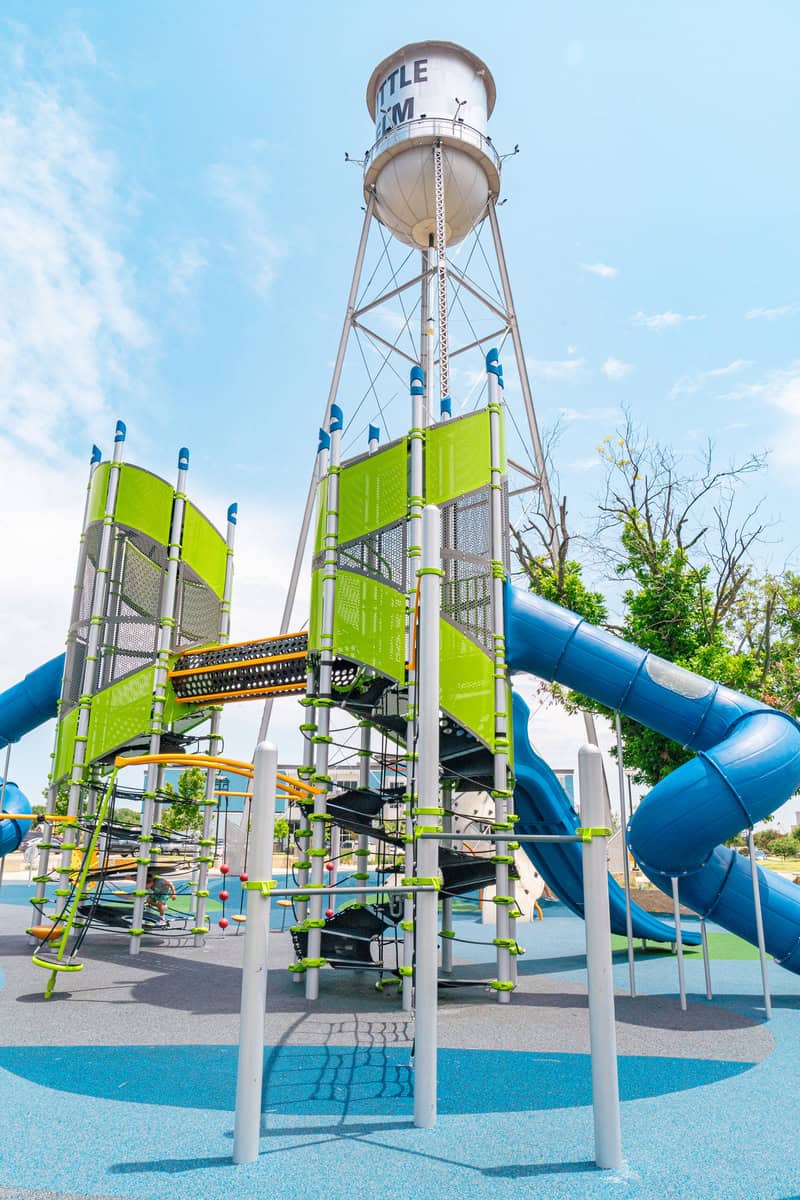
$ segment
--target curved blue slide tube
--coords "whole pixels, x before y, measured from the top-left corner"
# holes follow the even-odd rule
[[[765,818],[800,787],[800,727],[791,717],[749,697],[665,661],[590,624],[569,611],[510,585],[506,591],[506,631],[511,669],[526,671],[571,687],[696,751],[696,756],[657,784],[638,808],[629,825],[629,844],[642,869],[658,887],[670,894],[672,877],[678,877],[680,899],[689,907],[749,941],[757,941],[749,861],[720,843]],[[773,873],[757,868],[767,950],[784,966],[800,975],[800,888]]]
[[[514,797],[515,810],[519,819],[514,831],[523,834],[574,834],[579,825],[579,819],[558,779],[550,768],[534,751],[529,739],[529,707],[521,696],[513,693],[513,712],[516,783]],[[583,896],[582,849],[579,843],[521,843],[547,885],[577,915],[584,917]],[[675,941],[674,925],[663,922],[632,902],[631,911],[633,936],[658,941]],[[627,930],[624,891],[610,875],[608,881],[611,927],[613,932],[625,935]],[[700,944],[700,936],[686,930],[683,939],[688,944]]]
[[[62,653],[28,674],[18,683],[0,694],[0,748],[16,742],[41,724],[56,716],[66,656]],[[0,817],[0,857],[16,850],[30,827],[30,822]],[[6,784],[3,805],[3,812],[25,815],[32,813],[30,803],[17,785],[9,780]]]

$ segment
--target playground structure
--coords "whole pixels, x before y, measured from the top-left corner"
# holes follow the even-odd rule
[[[453,898],[494,886],[496,976],[483,982],[503,1005],[512,1001],[518,952],[515,856],[524,852],[553,892],[591,924],[595,966],[602,972],[609,931],[666,943],[701,940],[680,930],[679,901],[754,943],[800,974],[800,902],[796,888],[718,844],[773,811],[800,783],[800,730],[789,716],[660,660],[510,584],[507,409],[497,330],[464,348],[449,344],[450,291],[463,288],[495,314],[513,347],[539,492],[546,510],[553,508],[497,219],[501,160],[485,130],[496,94],[486,64],[450,43],[420,43],[385,59],[369,81],[368,104],[379,134],[364,162],[365,219],[281,632],[252,642],[229,643],[235,504],[223,536],[185,496],[189,452],[181,450],[175,486],[123,461],[126,428],[120,423],[110,463],[93,452],[67,651],[0,697],[0,735],[7,747],[57,711],[56,738],[33,906],[48,942],[33,959],[49,972],[48,995],[60,970],[80,970],[77,950],[93,923],[125,932],[135,955],[145,935],[164,936],[147,916],[148,874],[162,865],[163,769],[193,764],[207,771],[202,830],[185,848],[193,869],[192,902],[180,934],[199,940],[208,934],[209,871],[217,850],[213,829],[216,772],[226,767],[250,779],[254,768],[220,757],[222,705],[255,698],[266,700],[258,746],[262,748],[274,699],[301,699],[305,753],[297,777],[277,781],[269,751],[251,803],[258,857],[248,865],[245,974],[267,966],[265,910],[277,895],[293,903],[294,976],[311,1003],[324,987],[324,967],[368,969],[398,982],[402,1009],[417,1013],[415,1120],[423,1127],[435,1123],[436,985],[465,983],[452,978]],[[646,913],[604,871],[606,821],[598,817],[598,762],[582,771],[593,816],[580,821],[558,780],[531,746],[527,705],[511,686],[516,671],[563,683],[697,750],[697,757],[656,787],[632,817],[627,840],[642,869],[674,902],[675,925]],[[408,432],[384,445],[371,423],[364,454],[344,454],[345,414],[337,396],[349,338],[382,300],[413,288],[419,294],[420,330],[410,377]],[[147,767],[131,894],[104,907],[102,895],[116,835],[113,816],[117,772],[130,765]],[[419,272],[375,299],[357,300],[369,232],[376,222],[419,254]],[[261,807],[279,781],[306,818],[297,834],[296,887],[279,889],[272,878],[270,829]],[[502,300],[490,302],[448,258],[448,251],[487,221],[491,231]],[[485,355],[485,406],[454,414],[450,361],[477,345]],[[360,786],[337,791],[330,772],[337,713],[359,728]],[[610,1079],[614,1004],[595,977],[592,1019],[598,1078]],[[0,853],[19,844],[30,808],[4,770]],[[294,594],[310,532],[312,595],[308,629],[292,632]],[[614,1095],[596,1095],[596,1113],[611,1121],[598,1140],[601,1166],[620,1162]],[[488,796],[492,806],[474,840],[490,847],[478,856],[464,847],[464,817],[473,796]],[[353,885],[334,881],[342,829],[358,837]],[[253,1033],[265,997],[257,992],[242,1017],[243,1062],[260,1060]],[[236,1160],[252,1158],[256,1086],[250,1079]],[[376,878],[369,868],[374,843],[382,845],[390,868]],[[376,760],[393,782],[373,786],[369,769]],[[56,820],[58,793],[68,783],[68,813]],[[59,824],[68,832],[62,846],[52,841]],[[399,828],[384,816],[400,804]]]

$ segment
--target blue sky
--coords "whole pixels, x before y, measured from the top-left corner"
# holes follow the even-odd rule
[[[459,41],[486,59],[497,80],[498,100],[490,131],[500,149],[522,146],[504,173],[503,232],[539,415],[544,425],[563,419],[557,466],[576,521],[589,520],[600,480],[594,446],[615,427],[621,403],[681,453],[691,454],[710,433],[724,456],[771,449],[770,470],[753,485],[778,523],[769,552],[778,564],[799,544],[796,477],[800,456],[800,293],[797,227],[798,10],[785,3],[567,4],[442,5],[432,21],[430,5],[210,3],[32,5],[5,0],[0,36],[0,414],[6,542],[2,682],[10,683],[63,645],[89,447],[94,439],[108,450],[115,416],[127,419],[131,459],[171,478],[179,445],[192,448],[192,494],[219,521],[230,498],[241,503],[241,553],[233,635],[244,638],[274,629],[334,356],[361,215],[359,170],[343,162],[372,141],[363,93],[373,66],[401,43],[428,37]],[[19,748],[16,776],[34,795],[39,789],[49,730]],[[231,718],[230,751],[248,753],[258,713],[249,705]],[[278,723],[286,740],[295,715]]]

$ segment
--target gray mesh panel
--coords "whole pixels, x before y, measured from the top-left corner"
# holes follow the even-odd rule
[[[456,625],[475,640],[489,652],[493,650],[493,637],[490,541],[490,488],[484,487],[441,506],[442,526],[442,551],[444,575],[442,598],[442,612]]]
[[[338,568],[366,575],[404,591],[406,586],[406,521],[400,521],[368,534],[361,538],[342,545],[338,549]],[[323,554],[315,556],[314,567],[322,566]]]
[[[221,620],[221,603],[213,591],[195,575],[186,564],[182,562],[179,574],[178,603],[175,646],[204,642],[215,642],[219,640]]]

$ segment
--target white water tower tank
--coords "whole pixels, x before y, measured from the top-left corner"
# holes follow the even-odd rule
[[[464,48],[449,42],[429,41],[407,45],[382,61],[371,75],[367,90],[367,106],[375,124],[375,142],[366,159],[364,185],[367,198],[375,188],[377,218],[399,239],[408,245],[426,248],[435,236],[435,203],[433,149],[437,141],[442,145],[444,196],[447,243],[459,243],[482,218],[490,195],[498,195],[500,184],[500,160],[485,129],[495,103],[496,89],[491,73],[482,60]]]

